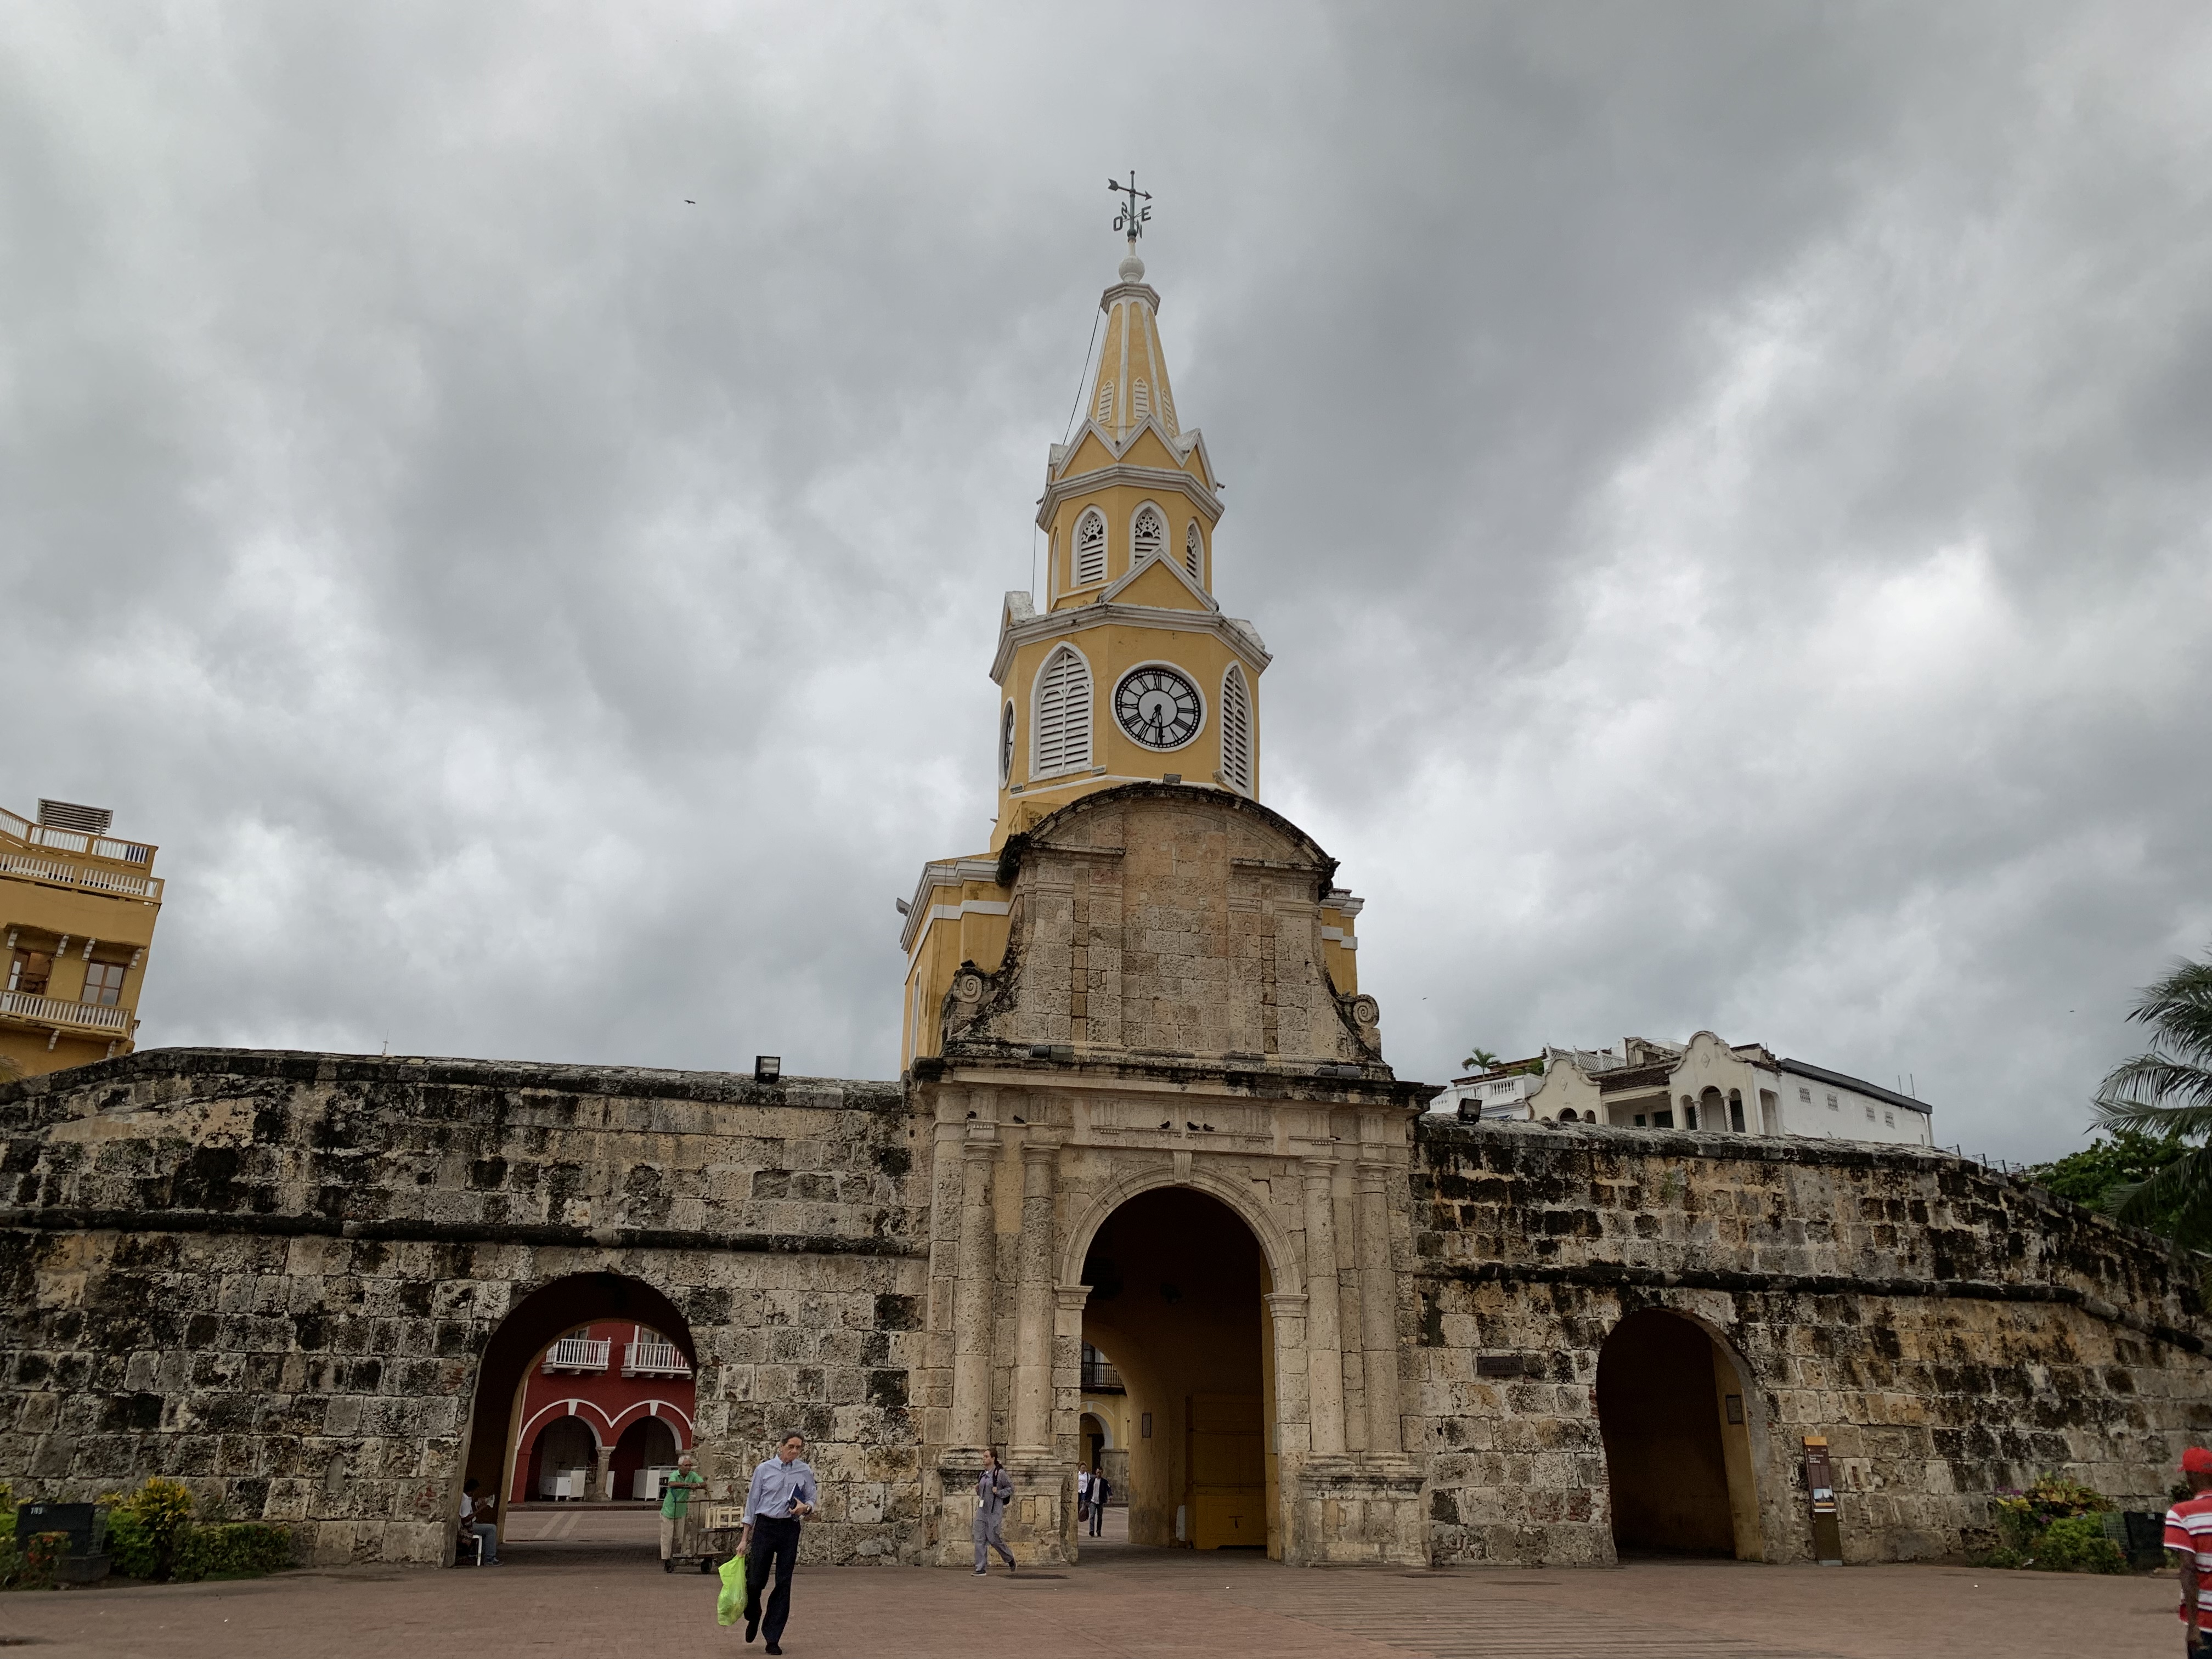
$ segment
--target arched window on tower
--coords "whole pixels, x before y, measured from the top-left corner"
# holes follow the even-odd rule
[[[1132,399],[1132,422],[1141,422],[1148,414],[1150,407],[1149,388],[1146,380],[1139,379],[1133,382]]]
[[[1226,671],[1222,685],[1220,720],[1223,779],[1230,787],[1249,796],[1253,788],[1253,726],[1249,690],[1241,668],[1233,665]]]
[[[1140,507],[1133,519],[1132,527],[1132,567],[1160,556],[1164,549],[1165,534],[1165,523],[1158,509],[1148,503]]]
[[[1110,425],[1113,420],[1114,410],[1114,382],[1109,380],[1102,380],[1100,386],[1096,413],[1098,422],[1103,425]]]
[[[1193,520],[1187,527],[1184,558],[1187,570],[1194,580],[1203,582],[1203,541],[1201,532],[1196,521]]]
[[[1097,508],[1088,509],[1079,520],[1074,535],[1073,585],[1080,587],[1105,580],[1107,552],[1107,531],[1104,517]]]
[[[1092,694],[1091,675],[1085,660],[1072,647],[1063,645],[1051,653],[1037,678],[1035,702],[1032,777],[1042,777],[1090,766]]]

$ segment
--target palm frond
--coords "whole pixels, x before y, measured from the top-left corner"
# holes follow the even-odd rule
[[[2151,1026],[2170,1048],[2200,1061],[2212,1062],[2212,960],[2199,963],[2185,960],[2177,963],[2166,976],[2141,991],[2140,1000],[2128,1018]]]

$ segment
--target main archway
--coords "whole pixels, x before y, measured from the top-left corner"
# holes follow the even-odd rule
[[[1664,1310],[1649,1309],[1631,1314],[1617,1325],[1601,1349],[1596,1388],[1600,1426],[1606,1455],[1615,1547],[1623,1554],[1649,1553],[1763,1559],[1746,1389],[1735,1356],[1695,1321]]]
[[[1137,1545],[1268,1549],[1279,1554],[1281,1541],[1270,1431],[1273,1424],[1266,1257],[1251,1228],[1223,1201],[1193,1188],[1164,1187],[1140,1193],[1116,1207],[1090,1240],[1082,1277],[1091,1289],[1084,1308],[1084,1341],[1110,1358],[1127,1394],[1127,1507],[1129,1541]]]

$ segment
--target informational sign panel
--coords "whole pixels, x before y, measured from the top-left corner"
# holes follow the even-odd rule
[[[1803,1437],[1805,1483],[1809,1502],[1815,1558],[1822,1565],[1842,1565],[1842,1552],[1837,1500],[1826,1437],[1808,1436]]]

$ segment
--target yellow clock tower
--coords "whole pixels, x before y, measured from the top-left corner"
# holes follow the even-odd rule
[[[1258,800],[1261,767],[1258,688],[1270,656],[1252,623],[1224,614],[1214,596],[1220,485],[1200,432],[1181,422],[1158,324],[1160,295],[1146,283],[1133,221],[1117,281],[1101,295],[1104,336],[1082,422],[1068,442],[1051,445],[1036,525],[1050,538],[1042,609],[1029,591],[1006,594],[990,676],[999,690],[996,733],[998,815],[988,849],[926,866],[913,901],[901,902],[908,969],[902,1065],[937,1052],[936,1012],[963,963],[993,972],[1006,955],[1010,907],[1000,859],[1008,841],[1087,794],[1138,783],[1182,785]],[[1331,976],[1341,989],[1356,988],[1350,923],[1359,902],[1347,895],[1328,919]]]

